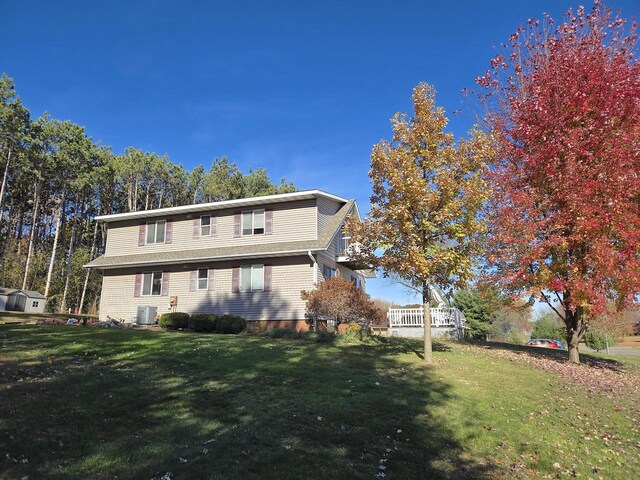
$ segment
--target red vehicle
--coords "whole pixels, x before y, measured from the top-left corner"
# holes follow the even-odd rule
[[[547,339],[531,339],[526,345],[528,346],[544,348],[564,349],[564,345],[561,341],[557,340]]]

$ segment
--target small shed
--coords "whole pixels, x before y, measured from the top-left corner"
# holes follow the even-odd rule
[[[17,297],[14,295],[19,291],[16,289],[4,288],[0,287],[0,310],[15,310],[15,301]]]
[[[17,311],[29,313],[43,313],[45,308],[46,299],[43,295],[36,291],[28,290],[11,289],[5,288],[0,288],[0,310],[13,311]]]

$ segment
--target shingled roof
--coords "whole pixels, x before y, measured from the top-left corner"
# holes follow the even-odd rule
[[[324,230],[320,232],[317,240],[294,241],[265,244],[231,246],[167,252],[162,252],[115,256],[102,256],[85,265],[85,267],[102,269],[132,266],[159,265],[216,260],[230,260],[244,258],[257,258],[291,256],[326,250],[348,215],[354,208],[355,200],[348,200],[336,214],[330,220]]]

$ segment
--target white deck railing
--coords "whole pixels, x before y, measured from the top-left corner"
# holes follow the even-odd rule
[[[387,314],[390,327],[423,327],[423,308],[411,308],[389,309]],[[431,327],[453,327],[462,328],[465,321],[464,314],[456,308],[430,308],[431,318]]]

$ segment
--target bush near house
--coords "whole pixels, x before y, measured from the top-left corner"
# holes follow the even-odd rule
[[[214,314],[194,314],[190,316],[188,323],[189,329],[195,332],[212,333],[217,331],[217,322],[218,316]]]
[[[184,329],[188,328],[189,320],[190,317],[189,314],[182,312],[169,312],[161,315],[158,321],[158,325],[164,328],[169,329]]]
[[[246,320],[242,317],[235,315],[218,315],[216,321],[217,326],[216,331],[217,333],[232,334],[238,334],[246,330],[247,324]]]
[[[374,304],[362,288],[355,285],[352,281],[340,276],[335,276],[323,282],[315,289],[311,291],[301,291],[301,298],[306,301],[306,309],[316,327],[319,319],[332,318],[337,332],[339,330],[339,326],[343,324],[357,324],[361,327],[360,334],[368,334],[370,324],[381,324],[386,318],[386,312]]]
[[[293,339],[298,339],[303,338],[302,333],[295,330],[291,328],[282,327],[278,327],[267,331],[263,333],[266,337],[276,339],[280,338]]]

